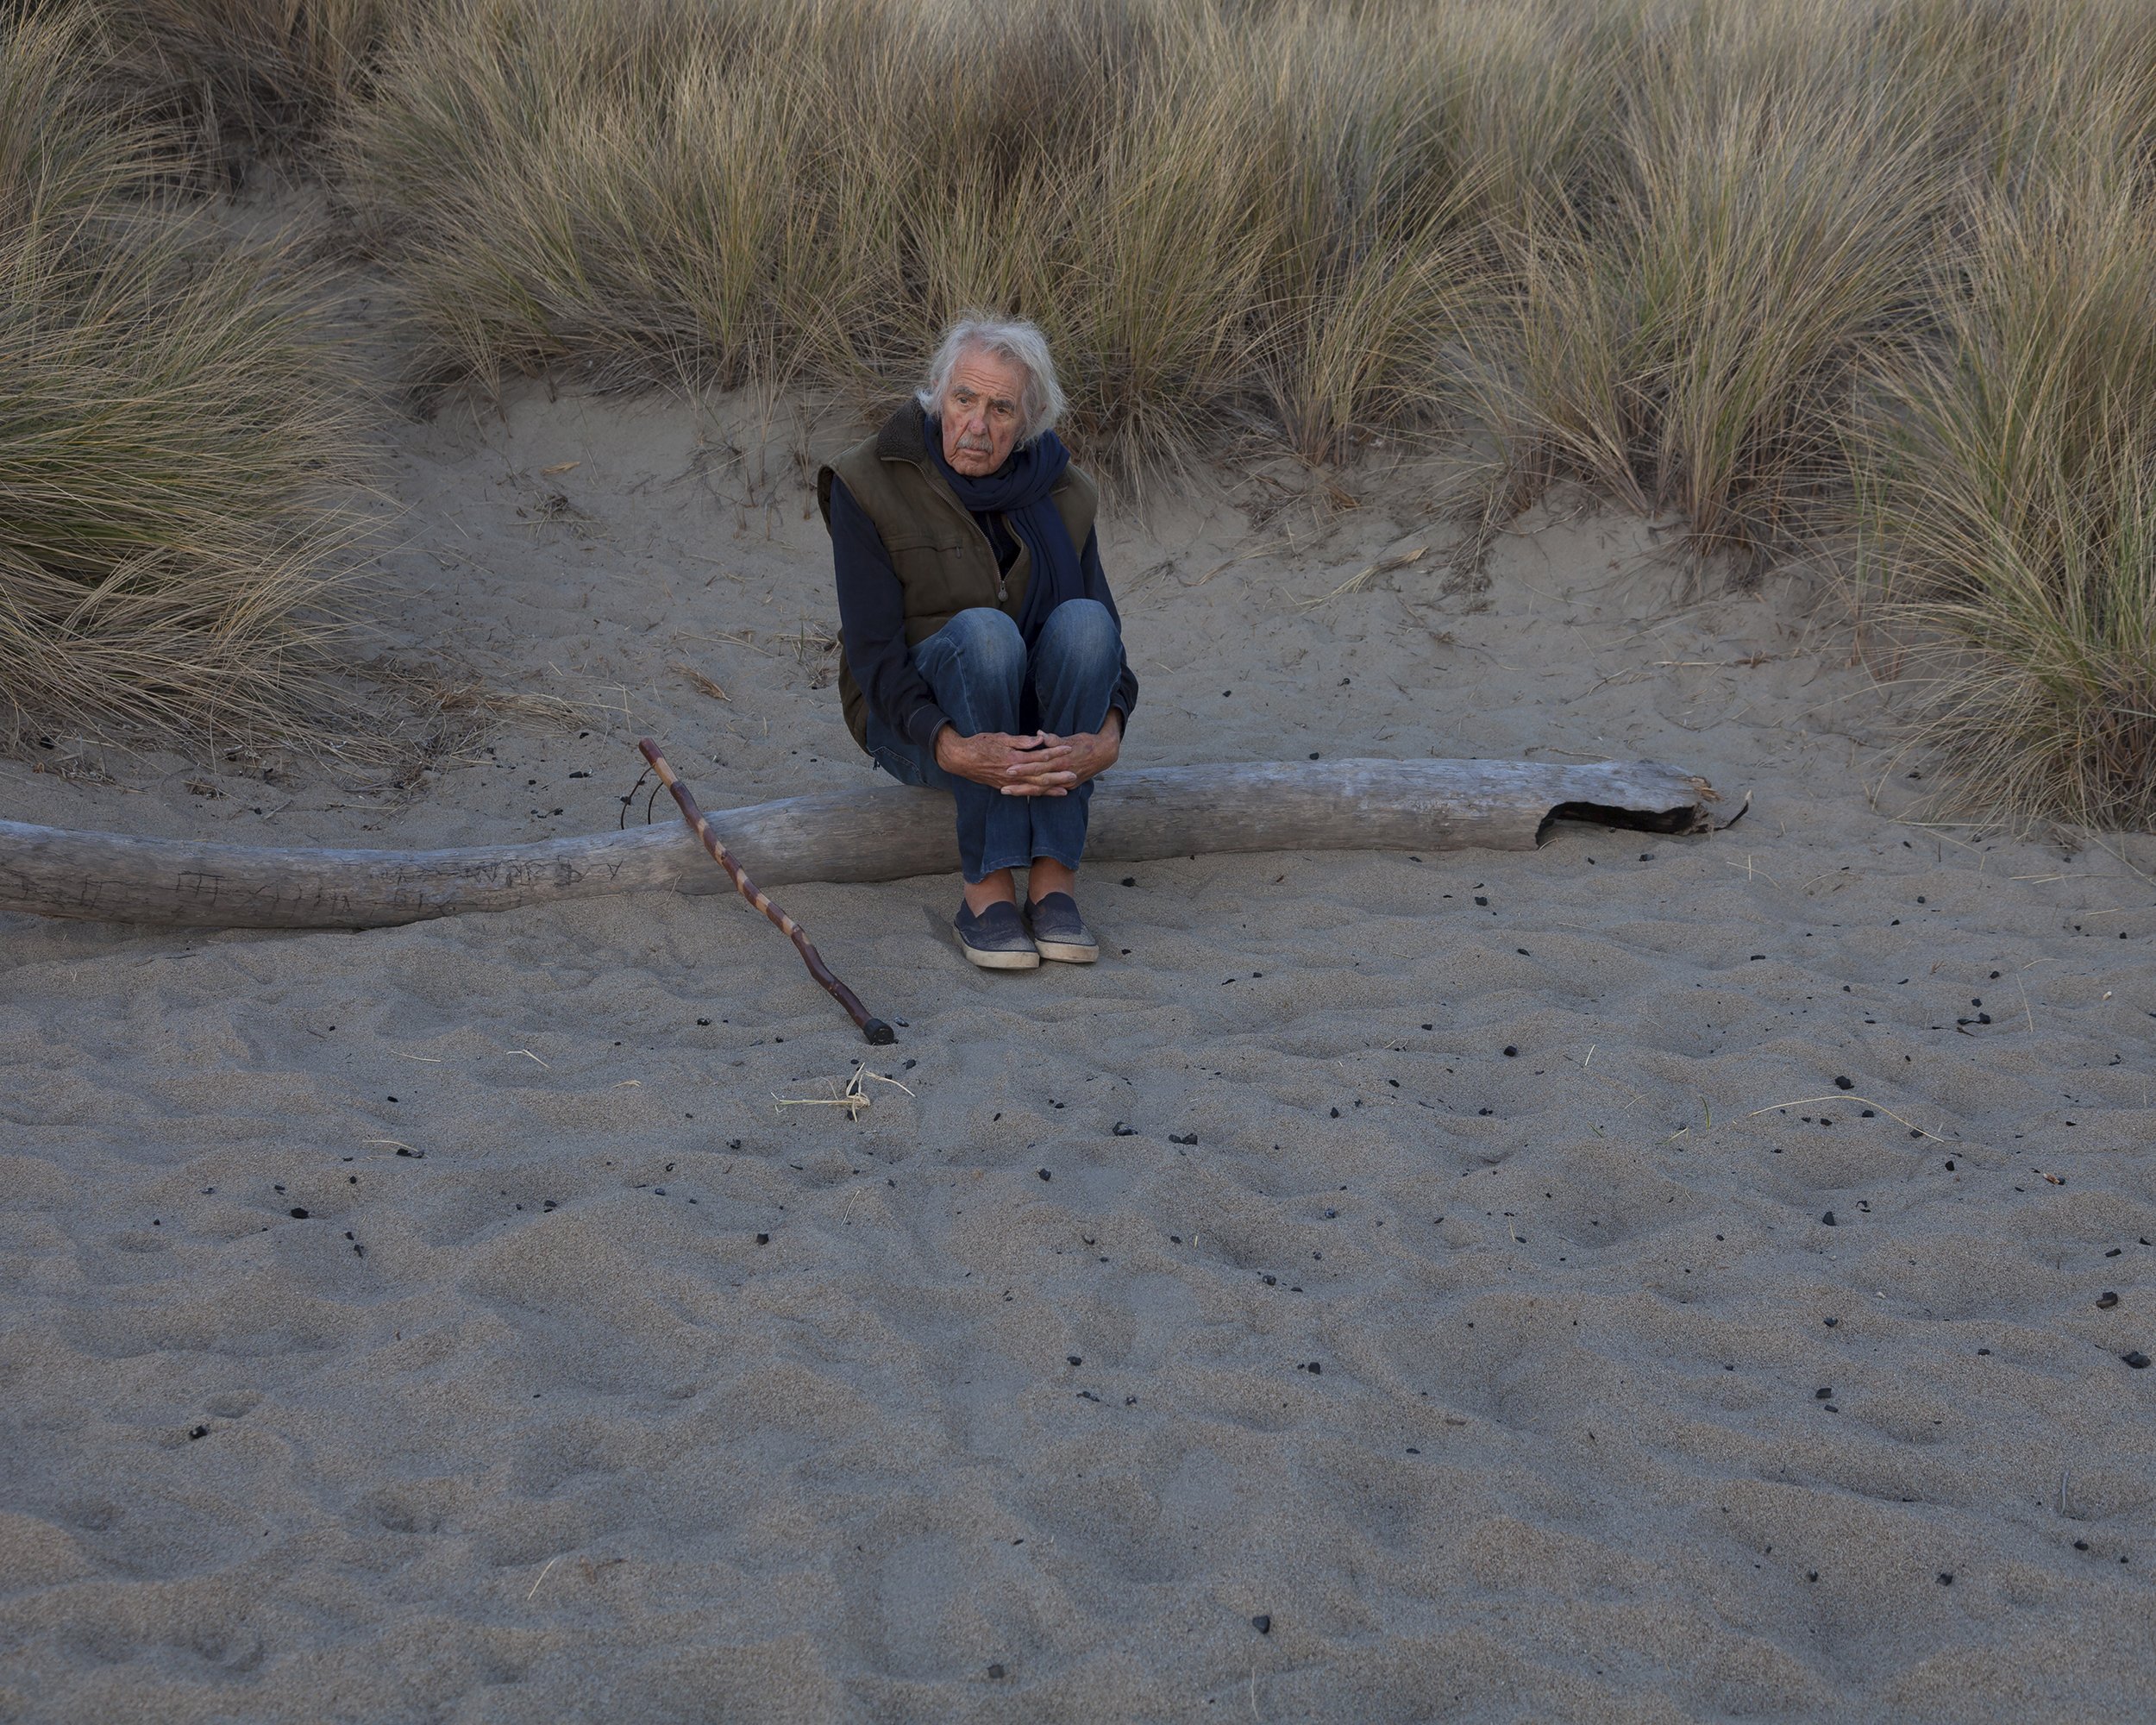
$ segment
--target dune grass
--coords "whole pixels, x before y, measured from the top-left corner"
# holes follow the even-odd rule
[[[268,159],[298,166],[363,88],[370,66],[392,30],[417,15],[419,0],[47,0],[48,10],[74,15],[97,32],[95,77],[99,91],[128,122],[154,127],[166,165],[197,185],[237,185],[252,163]]]
[[[1984,206],[1966,260],[1938,296],[1946,337],[1879,368],[1869,411],[1849,432],[1862,537],[1852,579],[1860,613],[1890,650],[1911,651],[1924,740],[1939,746],[1959,768],[1950,806],[1955,812],[2057,818],[2089,826],[2147,828],[2156,823],[2156,198],[2123,194],[2108,164],[2092,162],[2014,203]]]
[[[197,160],[267,154],[323,176],[404,306],[417,383],[491,391],[516,373],[580,376],[599,386],[812,386],[872,412],[899,396],[949,317],[979,305],[1037,318],[1062,358],[1081,456],[1133,486],[1161,483],[1199,453],[1294,454],[1326,468],[1465,433],[1492,454],[1486,525],[1564,478],[1683,525],[1692,568],[1753,573],[1795,555],[1833,562],[1879,662],[1917,678],[1927,739],[1959,766],[1966,807],[2027,818],[2147,822],[2152,427],[2143,318],[2156,129],[2156,41],[2144,0],[146,0],[108,13],[49,0],[47,14],[94,10],[121,127],[99,147],[140,154],[143,120],[178,127]],[[180,298],[188,348],[235,402],[298,389],[303,320],[260,260],[260,296]],[[37,304],[42,367],[86,365],[60,307],[117,303],[117,279],[91,291],[78,250]],[[302,538],[312,494],[296,481],[259,514]],[[74,567],[17,531],[8,554],[51,573]],[[229,350],[210,329],[266,319]]]
[[[333,739],[348,708],[322,675],[319,648],[357,531],[350,502],[358,462],[351,391],[313,309],[313,283],[273,252],[235,250],[199,231],[185,212],[160,200],[166,140],[111,121],[99,93],[98,66],[75,21],[47,17],[0,28],[0,726],[32,737],[56,728],[237,743]]]
[[[990,305],[1037,317],[1064,357],[1072,388],[1071,435],[1094,459],[1130,477],[1163,468],[1253,414],[1282,440],[1323,459],[1371,430],[1429,421],[1442,391],[1440,317],[1464,223],[1434,66],[1407,17],[1353,24],[1308,15],[1122,0],[1021,0],[991,9],[885,0],[806,0],[776,7],[658,0],[452,0],[394,48],[350,129],[347,180],[385,255],[395,255],[432,379],[563,367],[608,384],[650,378],[818,384],[873,402],[906,387],[938,329],[962,307]]]
[[[1877,64],[1862,37],[1824,7],[1769,7],[1699,16],[1691,29],[1641,37],[1621,74],[1616,121],[1593,198],[1512,235],[1507,279],[1469,341],[1481,359],[1483,409],[1528,481],[1576,476],[1650,514],[1676,516],[1688,527],[1695,557],[1729,553],[1752,567],[1801,538],[1803,511],[1833,480],[1852,379],[1865,354],[1908,322],[1942,236],[1951,180],[1933,151],[1929,110],[1902,66]]]

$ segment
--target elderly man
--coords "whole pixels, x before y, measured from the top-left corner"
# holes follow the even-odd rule
[[[1122,649],[1119,618],[1100,567],[1094,521],[1098,493],[1052,430],[1064,404],[1044,338],[1032,324],[967,317],[944,336],[924,388],[877,432],[819,471],[818,496],[833,547],[843,641],[840,686],[845,719],[856,742],[895,779],[952,792],[965,893],[954,925],[965,957],[987,969],[1035,969],[1044,958],[1091,963],[1100,950],[1074,899],[1094,778],[1115,762],[1137,687]],[[1028,902],[1020,914],[1013,870],[1028,869]]]

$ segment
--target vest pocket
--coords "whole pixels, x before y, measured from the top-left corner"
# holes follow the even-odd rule
[[[979,545],[969,545],[954,533],[948,536],[926,537],[912,542],[896,536],[885,546],[906,595],[906,608],[910,616],[930,612],[952,613],[973,605],[994,605],[995,581],[993,561]]]

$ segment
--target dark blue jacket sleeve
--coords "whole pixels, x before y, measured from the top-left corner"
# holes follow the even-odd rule
[[[903,588],[873,522],[850,496],[843,481],[834,477],[830,486],[829,518],[843,637],[847,661],[871,708],[887,725],[924,750],[932,750],[935,736],[949,718],[915,668],[905,634]]]
[[[1119,638],[1121,634],[1120,618],[1100,561],[1097,533],[1090,533],[1080,559],[1085,596],[1103,604],[1116,622]],[[1138,684],[1129,665],[1125,649],[1117,684],[1111,698],[1111,706],[1122,712],[1126,727],[1137,698]]]

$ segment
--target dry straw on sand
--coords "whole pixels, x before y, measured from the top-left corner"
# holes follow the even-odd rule
[[[172,122],[164,160],[198,185],[239,149],[320,175],[395,285],[412,377],[428,389],[556,373],[617,385],[812,386],[872,408],[900,391],[943,323],[970,305],[1024,312],[1045,324],[1073,386],[1069,433],[1086,457],[1143,492],[1203,451],[1293,452],[1320,466],[1463,436],[1487,458],[1473,543],[1557,479],[1679,521],[1692,566],[1742,572],[1803,555],[1835,573],[1880,668],[1919,677],[1923,741],[1958,761],[1964,809],[2105,824],[2148,820],[2152,461],[2151,141],[2156,138],[2156,47],[2139,0],[1719,0],[1307,7],[1189,0],[1028,0],[994,8],[933,0],[357,0],[302,9],[266,0],[162,0],[110,16],[95,80],[110,111]],[[173,348],[223,392],[245,381],[304,404],[287,430],[334,442],[341,416],[265,262],[195,261],[206,278],[257,280],[235,299],[205,289],[165,335],[158,309],[119,316],[131,339]],[[226,511],[286,524],[266,592],[304,583],[339,542],[296,485]],[[72,653],[49,599],[18,631]],[[82,299],[47,251],[22,268]],[[65,347],[28,362],[69,385]],[[0,590],[34,593],[47,576],[19,568]]]

